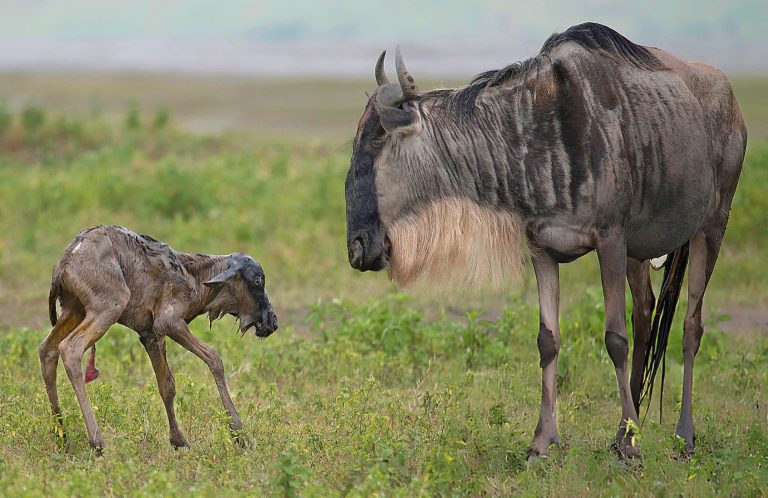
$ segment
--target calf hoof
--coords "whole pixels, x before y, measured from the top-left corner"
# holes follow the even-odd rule
[[[102,456],[104,446],[105,446],[104,442],[100,437],[93,440],[89,440],[89,444],[91,448],[97,456]]]
[[[63,417],[59,414],[54,415],[54,421],[51,427],[51,432],[59,439],[64,442],[68,441],[67,440],[67,436],[66,431],[64,426]]]
[[[548,454],[535,454],[529,451],[526,467],[528,471],[535,471],[541,468],[545,461],[549,459]]]
[[[186,448],[190,448],[189,443],[183,435],[175,435],[170,438],[170,443],[174,449]]]
[[[232,438],[232,442],[241,448],[250,448],[250,442],[244,430],[243,429],[235,430],[230,428],[230,434]]]

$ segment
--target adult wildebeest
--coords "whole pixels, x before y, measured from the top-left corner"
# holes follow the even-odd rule
[[[559,263],[567,263],[595,249],[599,259],[605,307],[605,344],[616,371],[621,401],[621,420],[615,443],[622,456],[639,456],[628,419],[637,423],[641,395],[649,391],[666,346],[671,318],[687,265],[689,269],[689,302],[684,324],[684,373],[682,409],[676,432],[685,442],[687,454],[693,451],[695,437],[691,409],[694,358],[700,344],[702,299],[720,248],[745,151],[746,129],[729,83],[721,71],[702,64],[685,62],[661,50],[636,45],[608,27],[587,22],[550,37],[534,58],[477,76],[465,87],[420,93],[398,52],[395,59],[399,83],[390,83],[383,69],[384,52],[374,70],[378,87],[370,98],[358,125],[346,187],[348,252],[351,266],[362,271],[387,268],[392,279],[406,285],[416,280],[476,283],[514,277],[521,269],[520,259],[529,246],[539,290],[540,325],[537,343],[542,371],[541,411],[530,451],[532,456],[544,455],[556,440],[556,363],[559,350]],[[633,300],[634,347],[631,382],[627,378],[628,345],[625,318],[625,277],[629,282]],[[647,259],[670,253],[658,304],[652,292]]]
[[[277,329],[277,321],[265,290],[265,275],[260,265],[248,255],[238,253],[224,256],[179,253],[155,239],[117,226],[101,226],[82,231],[65,250],[53,273],[49,301],[49,312],[53,330],[39,347],[41,368],[53,414],[61,420],[56,383],[56,369],[60,354],[84,416],[90,445],[99,453],[104,444],[87,397],[81,366],[82,355],[97,342],[115,322],[136,330],[150,358],[169,421],[171,444],[175,447],[189,447],[175,417],[173,403],[175,392],[174,379],[166,360],[165,337],[169,337],[204,361],[211,370],[223,404],[230,418],[230,428],[242,444],[242,422],[232,402],[226,383],[222,361],[218,353],[194,336],[188,328],[188,322],[206,312],[212,322],[226,314],[237,316],[242,334],[253,326],[258,337],[266,337]],[[61,315],[57,317],[56,300],[61,302]]]

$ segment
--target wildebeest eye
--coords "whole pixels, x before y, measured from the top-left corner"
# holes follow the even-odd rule
[[[383,138],[375,138],[377,139],[372,139],[370,142],[370,146],[375,149],[379,149],[383,146],[384,142]]]

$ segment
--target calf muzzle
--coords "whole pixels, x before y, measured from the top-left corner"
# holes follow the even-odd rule
[[[260,320],[256,326],[256,335],[259,337],[267,337],[277,330],[278,328],[277,318],[275,314],[272,309],[262,311]]]

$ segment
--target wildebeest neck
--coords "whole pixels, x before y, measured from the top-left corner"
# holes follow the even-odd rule
[[[229,255],[214,255],[178,253],[186,270],[194,280],[197,293],[196,299],[190,304],[190,308],[187,314],[192,318],[204,313],[211,311],[209,307],[217,291],[202,284],[227,269],[229,259]]]
[[[423,131],[417,135],[392,138],[385,147],[377,164],[376,179],[380,214],[385,227],[427,203],[440,198],[462,198],[486,208],[500,209],[521,214],[528,212],[532,207],[525,188],[525,164],[533,144],[529,143],[530,133],[526,128],[534,128],[525,106],[532,103],[533,96],[528,89],[523,88],[510,95],[499,95],[479,100],[473,113],[465,116],[440,101],[428,99],[422,102],[421,108],[424,118]]]

